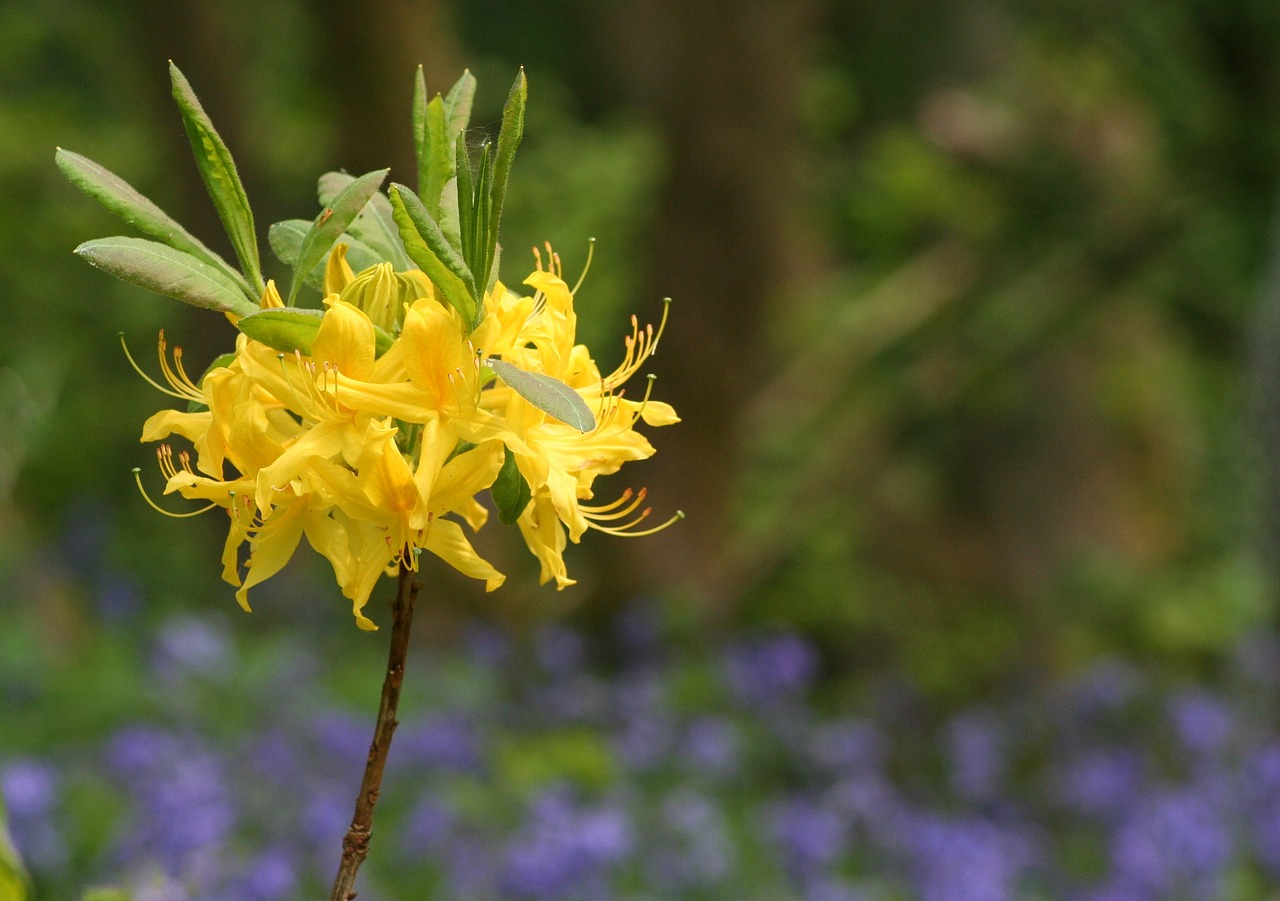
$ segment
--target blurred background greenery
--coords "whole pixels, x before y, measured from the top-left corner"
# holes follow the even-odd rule
[[[795,623],[852,673],[904,672],[929,690],[960,695],[1026,672],[1070,668],[1100,652],[1136,652],[1175,667],[1201,666],[1242,631],[1270,624],[1272,617],[1277,488],[1270,450],[1280,432],[1280,287],[1271,273],[1280,10],[1260,1],[546,4],[388,2],[358,12],[344,4],[115,2],[6,4],[0,12],[0,273],[8,339],[0,352],[5,435],[0,439],[4,582],[12,617],[37,618],[54,638],[78,616],[61,575],[82,553],[102,553],[156,597],[214,594],[216,522],[171,524],[140,503],[128,474],[149,449],[135,444],[139,424],[160,400],[124,365],[114,333],[145,349],[161,326],[195,359],[212,358],[230,339],[230,329],[173,303],[103,278],[68,254],[82,240],[118,230],[118,223],[62,182],[50,156],[56,144],[89,155],[130,180],[216,247],[221,237],[167,96],[164,60],[186,71],[242,168],[260,225],[313,212],[314,177],[326,169],[411,165],[407,114],[412,68],[422,61],[432,91],[447,87],[465,65],[482,83],[476,122],[493,124],[515,66],[525,65],[532,83],[529,130],[514,180],[503,262],[504,278],[518,280],[528,264],[524,248],[550,239],[575,274],[590,235],[600,240],[582,305],[591,345],[607,365],[619,355],[629,312],[655,318],[665,294],[676,299],[663,355],[655,361],[660,396],[673,401],[686,422],[658,437],[659,457],[638,469],[661,513],[683,507],[685,523],[655,538],[623,543],[588,540],[572,557],[582,585],[558,596],[532,586],[533,569],[498,534],[489,537],[515,583],[498,600],[450,581],[447,594],[498,619],[541,617],[581,608],[588,617],[640,591],[667,596],[699,623]],[[69,536],[99,529],[93,552]]]
[[[599,244],[579,305],[587,340],[604,366],[619,359],[630,313],[656,319],[664,294],[676,299],[655,372],[685,422],[654,437],[660,453],[627,476],[649,486],[658,516],[683,507],[689,518],[657,537],[628,542],[588,537],[569,559],[580,585],[562,593],[536,587],[536,568],[496,526],[481,538],[510,582],[491,598],[439,571],[423,637],[445,641],[472,615],[512,629],[570,614],[589,627],[638,594],[660,598],[668,617],[712,634],[746,624],[797,627],[819,643],[830,677],[854,692],[890,674],[944,705],[972,700],[1008,684],[1050,680],[1103,656],[1123,655],[1178,678],[1207,673],[1244,634],[1273,628],[1280,545],[1280,243],[1275,227],[1280,128],[1280,6],[1261,0],[844,0],[641,0],[528,4],[398,0],[366,6],[293,0],[37,1],[0,5],[0,274],[6,338],[0,346],[0,599],[6,614],[0,676],[38,668],[54,681],[94,654],[106,578],[125,624],[235,601],[217,577],[217,518],[172,523],[145,508],[128,474],[152,453],[136,441],[142,420],[162,402],[125,364],[115,334],[145,350],[160,327],[195,360],[212,359],[233,337],[229,325],[103,277],[69,254],[77,242],[121,230],[112,218],[63,182],[51,159],[57,144],[115,170],[217,249],[226,249],[168,95],[165,60],[181,65],[235,155],[260,224],[315,214],[314,177],[327,169],[411,171],[408,107],[413,69],[422,62],[431,91],[445,90],[466,66],[480,77],[476,124],[493,126],[517,65],[530,76],[530,118],[511,186],[501,274],[514,283],[528,270],[524,248],[550,239],[575,277],[592,235]],[[232,627],[348,648],[359,642],[322,567],[300,564]]]

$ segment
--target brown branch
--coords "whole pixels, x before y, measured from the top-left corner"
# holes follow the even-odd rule
[[[367,856],[374,811],[379,795],[381,782],[393,734],[397,724],[396,715],[408,646],[414,607],[420,586],[413,578],[415,574],[402,563],[396,595],[392,605],[393,618],[387,670],[382,690],[380,706],[366,765],[351,824],[343,840],[342,858],[331,892],[330,901],[350,901],[358,895],[354,888],[356,873]]]

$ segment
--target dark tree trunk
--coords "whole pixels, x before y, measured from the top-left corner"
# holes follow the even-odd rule
[[[800,146],[798,112],[800,83],[810,46],[811,5],[773,0],[641,0],[600,10],[596,30],[625,95],[655,119],[668,147],[669,168],[650,251],[653,295],[674,297],[671,322],[657,361],[657,395],[675,405],[684,422],[654,436],[659,452],[647,470],[655,518],[682,506],[689,518],[660,535],[624,545],[623,550],[640,566],[616,567],[619,571],[644,572],[644,584],[682,581],[713,602],[726,601],[704,580],[721,554],[738,474],[739,412],[770,366],[762,328],[772,308],[809,279],[813,255],[799,235],[796,174]]]

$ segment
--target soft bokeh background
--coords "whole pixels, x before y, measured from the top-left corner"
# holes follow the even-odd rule
[[[657,537],[627,542],[590,535],[569,559],[580,585],[561,593],[536,586],[536,565],[496,523],[481,539],[510,581],[496,596],[432,570],[401,737],[367,875],[368,897],[975,899],[1266,899],[1280,881],[1280,736],[1275,608],[1280,524],[1280,240],[1275,235],[1280,139],[1280,7],[1264,0],[848,0],[663,0],[374,4],[35,0],[0,4],[0,404],[0,785],[19,845],[49,898],[111,880],[153,899],[316,897],[335,862],[375,704],[384,636],[357,633],[322,565],[305,559],[262,589],[248,618],[218,579],[221,518],[167,521],[142,504],[128,472],[152,459],[136,434],[162,400],[125,365],[115,333],[143,351],[160,327],[197,362],[224,350],[231,326],[110,280],[69,255],[79,241],[125,230],[56,173],[53,147],[77,150],[119,173],[217,249],[226,248],[168,94],[165,60],[181,65],[235,155],[260,224],[315,214],[314,177],[328,169],[412,171],[408,111],[414,66],[438,92],[469,66],[481,81],[475,125],[493,126],[517,65],[530,76],[530,113],[504,223],[503,278],[519,280],[531,245],[550,239],[575,277],[595,236],[597,255],[578,302],[586,338],[604,366],[618,360],[630,313],[653,319],[671,294],[673,318],[653,368],[685,423],[653,435],[660,454],[618,478],[649,487],[658,517],[683,507],[689,518]]]

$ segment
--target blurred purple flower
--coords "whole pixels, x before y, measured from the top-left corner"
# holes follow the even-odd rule
[[[655,601],[633,603],[620,613],[614,620],[614,630],[626,653],[637,658],[651,658],[659,651],[661,639],[661,626],[657,612],[653,609]]]
[[[457,815],[454,809],[434,797],[423,797],[410,811],[404,823],[402,843],[406,851],[416,857],[425,851],[433,851],[443,846],[456,824]]]
[[[587,892],[589,887],[602,884],[608,867],[625,859],[631,850],[633,842],[630,820],[622,809],[608,806],[591,809],[579,809],[557,792],[550,792],[537,800],[531,809],[529,820],[508,846],[505,856],[501,881],[506,892],[516,897],[545,898],[586,895],[598,897],[598,891]]]
[[[216,679],[226,678],[233,672],[236,664],[234,646],[225,629],[197,616],[180,614],[168,618],[161,626],[156,639],[153,664],[158,676],[164,680],[187,675]]]
[[[931,813],[923,813],[917,817],[909,832],[911,869],[920,901],[1013,901],[1023,896],[1018,887],[1033,857],[1033,849],[1023,833],[977,817],[950,819]]]
[[[868,770],[877,771],[882,765],[888,749],[888,742],[882,731],[871,722],[861,719],[842,719],[815,725],[812,729],[808,743],[808,755],[824,770],[837,774],[850,774]]]
[[[28,757],[14,760],[0,767],[0,794],[8,811],[10,832],[19,854],[30,866],[55,870],[64,865],[70,851],[54,816],[62,796],[62,777],[57,768],[50,762]]]
[[[1274,742],[1253,751],[1245,758],[1241,780],[1241,796],[1244,800],[1246,819],[1249,825],[1249,837],[1262,865],[1276,878],[1280,880],[1280,742]]]
[[[636,671],[624,672],[613,682],[613,701],[615,712],[621,716],[650,713],[663,708],[666,702],[666,688],[658,671],[650,669]]]
[[[463,641],[471,662],[484,669],[498,669],[508,665],[511,657],[511,642],[507,634],[492,625],[481,623],[472,623],[466,628]]]
[[[252,737],[243,754],[255,776],[269,783],[282,785],[297,777],[299,769],[300,750],[293,736],[278,727],[272,727]]]
[[[419,768],[450,771],[475,772],[481,768],[481,755],[480,742],[473,724],[461,714],[436,714],[420,723],[403,727],[397,733],[390,756],[393,764],[398,768]]]
[[[329,784],[312,788],[303,808],[300,822],[302,835],[321,856],[330,855],[333,848],[338,846],[350,823],[355,802],[356,788]]]
[[[811,685],[818,672],[820,662],[816,649],[805,639],[793,633],[785,633],[771,637],[733,645],[727,651],[725,661],[726,679],[729,689],[738,701],[745,705],[768,703],[797,696]]]
[[[580,668],[585,661],[585,643],[580,633],[557,623],[551,623],[539,628],[534,637],[533,648],[536,661],[546,672],[556,676],[564,676]]]
[[[499,896],[498,854],[477,837],[464,836],[448,843],[448,868],[450,891],[445,897],[452,899],[491,899]]]
[[[360,772],[368,756],[374,725],[371,719],[341,711],[330,710],[316,715],[310,723],[309,730],[318,748],[334,758],[333,765],[343,772],[350,771]]]
[[[905,811],[901,797],[891,781],[883,774],[864,773],[846,777],[827,788],[824,794],[824,805],[836,811],[854,825],[860,826],[865,834],[873,837],[877,844],[889,844],[895,842],[899,825],[904,821]]]
[[[620,760],[634,771],[645,771],[657,768],[674,752],[677,739],[677,729],[673,718],[668,714],[656,712],[629,716],[615,732],[613,742],[615,750]]]
[[[1220,811],[1201,794],[1188,787],[1159,794],[1137,805],[1117,830],[1112,842],[1111,861],[1115,882],[1161,895],[1177,891],[1193,898],[1214,899],[1222,897],[1224,875],[1232,856],[1231,836]]]
[[[1221,700],[1202,690],[1192,690],[1174,696],[1168,703],[1169,715],[1179,739],[1187,750],[1198,755],[1208,755],[1220,752],[1230,739],[1234,728],[1234,719],[1231,712]]]
[[[4,799],[10,817],[16,819],[47,816],[59,801],[61,787],[61,778],[57,769],[52,763],[34,758],[20,758],[9,762],[0,769],[0,794]]]
[[[835,811],[803,799],[795,798],[777,804],[767,812],[768,830],[773,841],[779,846],[788,871],[799,880],[813,877],[833,863],[845,848],[849,837],[847,821]]]
[[[662,800],[659,815],[660,836],[646,858],[650,878],[655,885],[669,891],[684,888],[713,890],[727,878],[734,863],[733,847],[730,841],[724,814],[710,798],[689,788],[676,788]]]
[[[603,723],[613,711],[612,698],[607,684],[603,679],[588,673],[575,672],[563,675],[546,685],[539,686],[535,693],[534,701],[540,712],[553,722],[594,723]]]
[[[945,739],[951,789],[961,798],[970,801],[986,801],[996,796],[1005,777],[1007,762],[1006,740],[998,719],[988,711],[963,713],[954,717],[947,726]]]
[[[1072,684],[1067,686],[1067,702],[1076,716],[1087,721],[1100,715],[1117,711],[1138,697],[1144,681],[1141,673],[1129,662],[1117,659],[1109,659],[1094,664]]]
[[[722,716],[701,716],[689,723],[680,743],[680,754],[697,772],[719,777],[729,776],[738,771],[741,754],[741,736],[739,728],[732,720]]]
[[[109,743],[108,764],[118,772],[134,800],[136,812],[131,828],[121,840],[127,855],[154,859],[167,867],[170,873],[177,873],[190,853],[222,843],[237,819],[226,774],[221,761],[195,739],[174,735],[149,726],[123,728]]]
[[[1144,783],[1144,769],[1142,756],[1136,749],[1099,747],[1086,750],[1075,757],[1057,765],[1054,782],[1050,789],[1051,793],[1071,810],[1088,816],[1101,817],[1114,817],[1120,815],[1136,801]]]
[[[803,886],[803,896],[806,901],[877,901],[883,897],[882,893],[846,884],[842,881],[827,875],[806,881]]]
[[[248,901],[282,901],[296,896],[298,887],[297,864],[289,851],[279,846],[264,851],[250,861],[240,896]]]
[[[131,622],[136,619],[142,606],[142,600],[140,588],[135,579],[125,574],[113,572],[105,575],[101,578],[94,596],[99,614],[109,623],[122,623]]]

